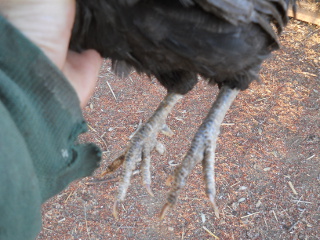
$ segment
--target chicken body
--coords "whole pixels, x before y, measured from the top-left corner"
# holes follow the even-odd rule
[[[78,0],[76,19],[71,41],[70,48],[79,51],[87,49],[96,49],[103,57],[112,59],[114,71],[120,76],[124,76],[129,73],[131,68],[135,68],[137,72],[155,76],[158,80],[168,91],[168,95],[147,123],[134,137],[124,155],[119,157],[110,168],[111,171],[123,162],[125,163],[124,177],[119,187],[119,194],[116,201],[123,201],[130,183],[130,177],[137,161],[142,158],[142,163],[144,183],[148,191],[152,194],[150,187],[151,181],[149,168],[150,162],[150,153],[157,143],[155,138],[165,123],[165,119],[176,102],[196,85],[199,74],[207,80],[209,84],[217,84],[221,90],[216,102],[195,137],[190,149],[180,167],[176,170],[174,186],[168,197],[168,202],[162,213],[175,204],[179,192],[184,185],[187,177],[196,163],[203,161],[205,179],[207,184],[206,192],[217,212],[214,200],[215,193],[214,180],[214,156],[215,144],[224,115],[239,91],[247,89],[252,81],[257,80],[261,63],[272,51],[278,48],[277,34],[275,28],[279,34],[287,20],[286,11],[288,2],[280,0],[179,0]]]

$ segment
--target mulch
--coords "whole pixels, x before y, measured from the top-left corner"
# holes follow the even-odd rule
[[[217,219],[205,195],[201,165],[197,166],[192,173],[176,207],[168,213],[166,218],[160,222],[158,215],[170,188],[166,180],[173,172],[176,164],[180,163],[189,146],[193,136],[217,94],[217,89],[208,85],[203,80],[177,104],[167,122],[176,135],[170,138],[159,134],[159,137],[166,147],[166,153],[162,156],[154,152],[152,169],[154,198],[149,196],[141,184],[141,179],[138,173],[134,175],[127,197],[120,210],[119,220],[115,220],[112,215],[112,207],[122,169],[101,179],[100,175],[113,158],[126,146],[129,136],[137,127],[140,121],[145,122],[151,115],[166,93],[155,79],[133,73],[127,79],[120,79],[113,75],[108,60],[102,67],[95,93],[83,111],[89,125],[89,132],[82,137],[82,141],[94,142],[100,146],[103,151],[103,159],[100,167],[93,176],[74,182],[64,191],[43,205],[43,228],[37,240],[64,239],[87,239],[91,240],[110,239],[268,239],[296,239],[313,240],[320,239],[320,160],[320,86],[320,28],[313,25],[292,19],[281,38],[282,48],[266,61],[261,71],[261,82],[252,84],[250,89],[240,93],[224,120],[217,148],[216,178],[217,190],[217,203],[221,212],[221,218]]]

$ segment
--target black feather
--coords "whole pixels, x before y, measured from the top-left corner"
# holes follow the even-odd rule
[[[132,66],[139,72],[154,75],[169,92],[185,94],[197,83],[198,74],[208,79],[211,84],[227,85],[233,88],[246,89],[253,80],[257,79],[261,62],[274,50],[278,48],[277,34],[272,26],[273,23],[280,32],[287,21],[286,13],[288,0],[231,0],[135,0],[77,0],[77,14],[70,44],[70,48],[77,51],[88,49],[96,49],[103,57],[112,59],[114,66],[127,66],[115,70],[119,75],[123,75],[128,66]]]

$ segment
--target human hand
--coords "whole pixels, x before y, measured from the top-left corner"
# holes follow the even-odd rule
[[[0,0],[0,14],[6,18],[10,22],[43,51],[48,58],[61,70],[74,88],[79,98],[81,106],[84,107],[89,99],[93,91],[102,60],[101,56],[95,50],[89,50],[79,53],[68,50],[69,43],[75,15],[75,0]]]

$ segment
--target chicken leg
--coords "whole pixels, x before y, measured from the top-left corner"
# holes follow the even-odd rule
[[[174,181],[172,189],[169,193],[167,200],[160,214],[160,218],[163,219],[167,211],[174,206],[177,201],[180,192],[185,185],[188,176],[198,162],[202,161],[204,176],[206,184],[206,193],[213,206],[216,217],[219,217],[219,212],[215,202],[216,189],[215,186],[214,165],[215,161],[215,152],[216,144],[222,122],[226,113],[239,91],[226,86],[223,86],[220,91],[206,118],[205,119],[194,137],[189,150],[181,164],[181,165],[176,168],[174,176]]]
[[[168,115],[174,106],[182,96],[181,94],[173,93],[168,93],[157,109],[147,122],[136,132],[132,138],[126,151],[125,151],[108,166],[106,171],[102,175],[115,171],[119,167],[124,163],[124,172],[118,188],[118,193],[113,210],[113,214],[117,219],[117,204],[125,199],[126,193],[130,184],[130,179],[138,161],[142,160],[141,166],[142,178],[143,184],[150,195],[153,196],[150,186],[151,184],[150,163],[152,150],[158,145],[157,136],[158,132],[164,128],[166,128],[165,121]]]

